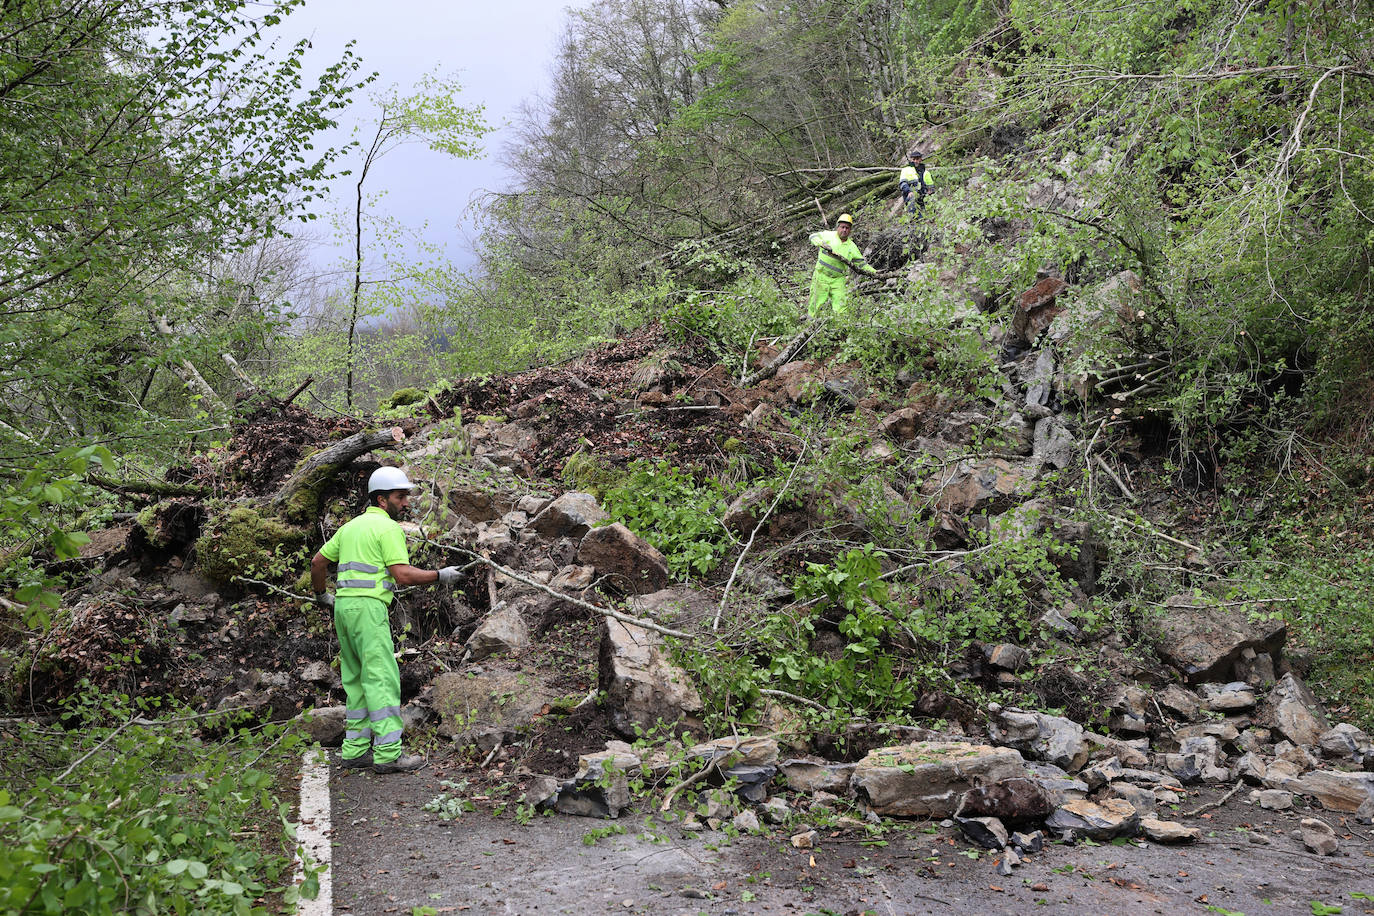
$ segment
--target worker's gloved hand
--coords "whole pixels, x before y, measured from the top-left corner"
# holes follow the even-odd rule
[[[315,592],[314,603],[318,606],[323,608],[332,610],[335,606],[335,598],[334,594],[325,591]]]
[[[445,586],[452,586],[457,584],[460,576],[460,569],[456,566],[443,567],[437,571],[439,584]]]

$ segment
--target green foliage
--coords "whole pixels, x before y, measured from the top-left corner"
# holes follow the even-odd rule
[[[565,462],[561,475],[564,482],[578,491],[590,493],[603,503],[611,491],[624,485],[627,473],[603,463],[584,451],[579,451],[570,456]]]
[[[665,461],[636,460],[628,466],[625,477],[604,495],[604,508],[612,517],[643,537],[664,553],[671,573],[681,578],[708,573],[717,566],[733,540],[720,521],[730,501],[727,492],[718,479],[711,477],[701,482]]]
[[[410,406],[423,402],[426,397],[425,391],[414,387],[405,387],[397,390],[378,404],[379,410],[386,411]]]
[[[101,445],[63,448],[17,480],[0,487],[0,542],[19,543],[49,549],[59,561],[76,557],[90,538],[82,532],[69,530],[68,525],[90,500],[90,488],[81,480],[90,468],[102,469],[114,463],[110,452]],[[30,564],[25,554],[5,556],[4,574],[16,581],[15,599],[27,606],[26,621],[29,625],[46,625],[50,619],[50,611],[58,606],[57,581],[42,573]]]
[[[292,767],[301,739],[271,728],[258,732],[238,728],[223,740],[204,740],[196,726],[215,722],[179,709],[165,710],[87,691],[67,708],[68,729],[53,730],[18,721],[3,764],[6,788],[0,794],[0,909],[7,913],[266,914],[255,902],[266,895],[281,894],[288,903],[298,898],[292,884],[292,829],[285,819],[291,805],[278,799],[278,787],[270,772]]]
[[[348,50],[337,64],[306,67],[308,40],[267,50],[276,28],[303,0],[287,0],[264,12],[244,0],[131,5],[114,0],[69,5],[50,0],[5,4],[0,24],[7,39],[0,83],[0,224],[6,238],[26,240],[0,252],[0,382],[8,392],[0,411],[0,455],[27,454],[39,438],[59,443],[88,442],[131,431],[141,439],[165,437],[168,418],[185,420],[214,409],[203,390],[192,393],[177,376],[268,336],[274,310],[228,277],[233,256],[276,235],[295,219],[308,219],[339,152],[312,145],[356,87],[357,61]]]
[[[304,560],[306,531],[273,516],[265,515],[253,506],[235,506],[212,517],[205,526],[195,548],[198,567],[207,577],[218,583],[227,584],[242,576],[269,581],[280,580],[294,572]]]

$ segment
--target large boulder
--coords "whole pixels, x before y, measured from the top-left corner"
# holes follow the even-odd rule
[[[927,479],[921,484],[921,494],[935,498],[936,510],[962,515],[980,511],[997,511],[1011,506],[1029,493],[1030,480],[1022,468],[1004,459],[996,458],[977,461],[971,460],[962,461]]]
[[[1297,745],[1308,746],[1319,745],[1323,734],[1328,730],[1328,722],[1319,702],[1302,680],[1290,672],[1281,678],[1266,698],[1261,713],[1262,719],[1285,738]]]
[[[957,811],[963,794],[979,785],[1025,776],[1025,762],[1016,750],[955,742],[922,742],[872,750],[855,768],[850,781],[854,791],[880,816],[933,817],[950,817]]]
[[[1108,840],[1120,836],[1135,836],[1140,830],[1140,820],[1138,812],[1129,802],[1119,798],[1107,798],[1098,803],[1085,800],[1072,801],[1062,806],[1046,819],[1045,826],[1068,839]]]
[[[343,741],[345,729],[345,706],[332,706],[310,709],[300,714],[295,721],[298,727],[314,741],[325,747],[339,747]]]
[[[1279,652],[1286,638],[1286,625],[1276,620],[1253,621],[1242,608],[1212,606],[1194,596],[1183,594],[1167,599],[1165,613],[1159,622],[1159,651],[1162,657],[1181,671],[1190,684],[1232,681],[1236,663],[1247,648],[1273,655]]]
[[[607,616],[602,631],[599,654],[599,684],[606,694],[606,703],[614,728],[628,736],[635,735],[636,725],[645,732],[659,723],[674,724],[692,731],[700,730],[703,705],[695,686],[686,672],[672,663],[660,637],[654,632]]]
[[[645,594],[661,590],[668,584],[669,576],[666,559],[660,551],[619,522],[593,529],[583,537],[578,549],[577,562],[595,567],[599,575],[609,577],[617,587],[636,594]]]
[[[497,654],[517,654],[529,648],[531,644],[529,626],[517,606],[503,602],[490,612],[468,639],[466,647],[468,661],[478,661]]]
[[[990,710],[988,730],[991,740],[996,744],[1013,748],[1032,757],[1055,765],[1071,772],[1079,770],[1088,761],[1091,748],[1085,738],[1082,726],[1066,718],[1008,708],[994,706]]]
[[[1064,306],[1058,302],[1059,297],[1069,286],[1064,280],[1053,277],[1045,277],[1020,295],[1014,308],[1011,329],[1007,337],[1008,343],[1021,348],[1033,344],[1042,331],[1048,328],[1053,320],[1064,311]]]
[[[582,537],[591,529],[609,518],[594,496],[588,493],[574,491],[565,493],[546,506],[529,522],[528,527],[547,538],[570,537]]]

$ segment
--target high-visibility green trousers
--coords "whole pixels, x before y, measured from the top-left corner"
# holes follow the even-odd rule
[[[340,755],[346,760],[363,756],[371,746],[375,763],[390,763],[401,755],[403,723],[400,714],[400,680],[389,623],[387,606],[379,599],[368,597],[337,596],[334,611],[335,625],[340,645],[340,674],[346,697],[346,732]]]
[[[838,316],[846,316],[849,312],[845,275],[833,275],[818,264],[813,271],[810,299],[808,305],[808,314],[813,318],[826,315],[827,306]]]

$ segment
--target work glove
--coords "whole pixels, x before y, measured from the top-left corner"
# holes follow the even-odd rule
[[[315,592],[314,603],[319,607],[331,610],[335,608],[335,595],[326,591]]]
[[[460,576],[460,569],[456,566],[443,567],[437,571],[439,584],[445,586],[453,586],[457,584]]]

